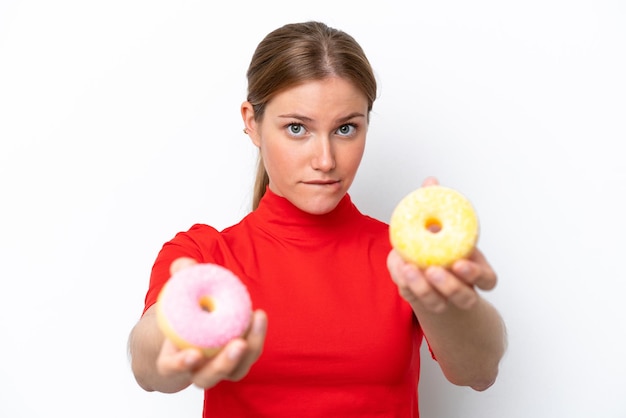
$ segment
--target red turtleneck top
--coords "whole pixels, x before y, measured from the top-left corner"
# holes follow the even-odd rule
[[[419,354],[423,334],[409,305],[399,295],[386,267],[386,258],[391,248],[388,236],[388,225],[360,213],[347,194],[332,212],[324,215],[312,215],[301,211],[284,198],[276,195],[268,189],[258,208],[235,225],[220,232],[210,226],[197,224],[178,234],[163,246],[154,264],[145,303],[145,310],[155,303],[160,290],[169,277],[169,266],[177,257],[190,257],[202,263],[216,263],[231,269],[248,287],[254,307],[266,310],[268,317],[268,328],[264,351],[245,378],[238,382],[222,382],[205,392],[203,417],[290,417],[359,417],[419,417],[417,391],[420,365]]]

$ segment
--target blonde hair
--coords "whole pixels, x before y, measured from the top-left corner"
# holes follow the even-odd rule
[[[261,121],[267,104],[277,92],[310,80],[319,80],[332,76],[338,76],[349,80],[363,92],[368,101],[368,113],[372,109],[377,93],[377,85],[372,68],[363,50],[353,37],[343,31],[332,28],[321,22],[311,21],[307,22],[287,24],[269,33],[258,45],[254,53],[247,71],[248,88],[247,99],[253,107],[255,121]],[[270,181],[259,152],[258,164],[253,196],[252,209],[256,209]]]

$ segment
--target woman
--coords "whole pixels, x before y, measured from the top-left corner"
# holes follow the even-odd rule
[[[468,259],[458,261],[449,269],[432,267],[423,271],[403,261],[389,244],[388,225],[358,212],[348,193],[364,152],[369,117],[376,95],[376,81],[367,58],[356,41],[346,33],[316,22],[286,25],[268,34],[255,51],[248,72],[248,99],[240,106],[246,134],[259,149],[259,167],[252,212],[234,226],[218,231],[207,225],[194,225],[164,245],[154,264],[143,314],[129,338],[133,372],[140,386],[149,391],[177,392],[193,384],[205,389],[204,417],[369,417],[378,416],[418,417],[419,349],[424,336],[448,381],[483,391],[494,382],[505,347],[505,330],[498,312],[477,293],[476,288],[492,289],[497,277],[477,248]],[[255,308],[250,334],[230,342],[219,354],[209,360],[193,349],[179,350],[163,336],[156,325],[154,305],[157,295],[171,274],[193,263],[217,263],[231,269],[247,285]],[[435,179],[426,179],[424,187],[436,183]]]

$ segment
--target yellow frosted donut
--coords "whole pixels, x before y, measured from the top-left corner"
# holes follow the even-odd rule
[[[434,265],[448,267],[456,261],[469,255],[477,242],[479,230],[478,218],[469,200],[457,191],[450,188],[438,185],[420,188],[410,193],[402,199],[393,211],[390,222],[390,238],[392,246],[396,249],[405,260],[413,263],[422,268]]]

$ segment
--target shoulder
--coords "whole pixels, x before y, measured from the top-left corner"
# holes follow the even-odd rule
[[[168,241],[164,243],[160,253],[161,257],[167,255],[167,259],[183,256],[191,257],[201,262],[203,258],[203,254],[210,252],[216,247],[218,247],[221,240],[220,232],[215,228],[209,225],[199,223],[192,225],[189,229],[177,233]]]
[[[208,237],[219,235],[219,231],[212,226],[205,224],[200,223],[196,223],[191,226],[188,230],[184,231],[178,232],[174,238],[174,239],[181,238],[186,238],[205,239]]]
[[[176,233],[173,238],[166,243],[166,245],[171,244],[185,244],[200,243],[209,240],[213,240],[219,236],[219,232],[212,226],[198,223],[193,225],[187,230]]]
[[[388,229],[389,226],[388,223],[384,222],[380,220],[367,215],[363,215],[363,217],[367,223],[368,223],[374,228],[384,229]]]
[[[372,248],[374,247],[379,248],[384,252],[388,252],[390,244],[389,235],[389,225],[386,223],[378,219],[368,215],[363,214],[359,212],[355,222],[352,225],[353,230],[359,231],[353,237],[361,243],[366,242],[368,247]]]
[[[360,223],[369,231],[377,233],[388,233],[389,226],[388,223],[382,221],[376,218],[364,214],[360,213]]]

